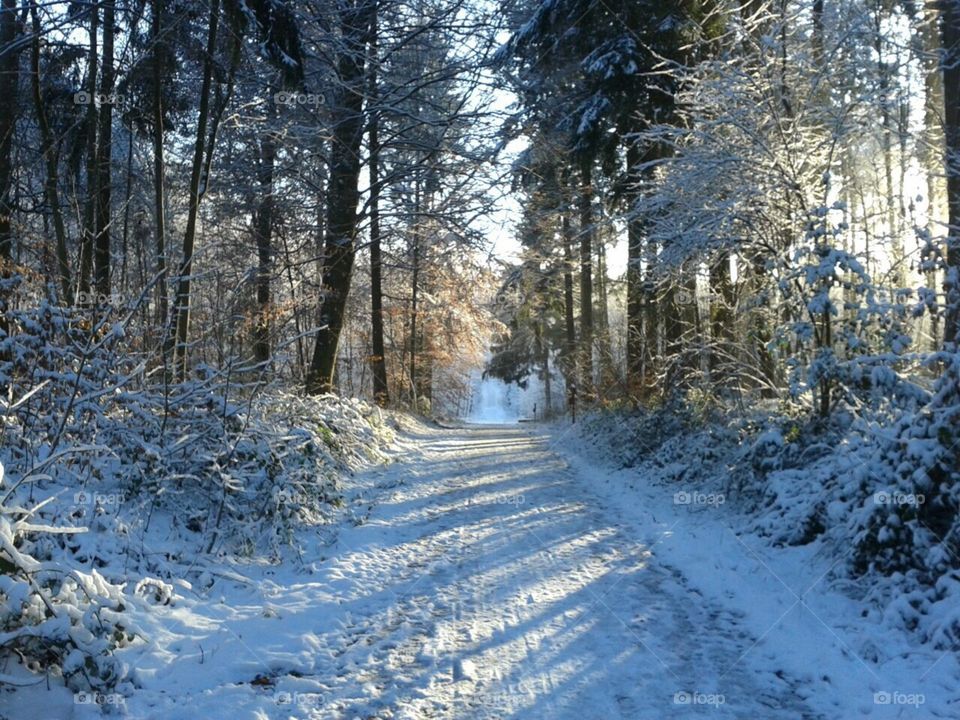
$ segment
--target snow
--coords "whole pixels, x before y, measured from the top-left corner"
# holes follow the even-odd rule
[[[478,378],[479,381],[474,383],[473,396],[471,402],[471,408],[466,420],[472,423],[483,424],[506,424],[519,422],[519,410],[515,402],[516,391],[515,386],[508,385],[500,380],[492,378]]]
[[[683,474],[667,485],[630,469],[611,469],[611,455],[593,452],[575,435],[578,426],[490,425],[438,428],[406,420],[390,464],[359,471],[343,482],[344,501],[352,510],[320,539],[315,529],[301,528],[301,552],[280,562],[206,562],[197,582],[145,580],[137,588],[143,603],[130,612],[146,640],[119,649],[117,657],[131,668],[132,682],[123,693],[98,698],[128,718],[551,718],[764,718],[957,718],[956,657],[913,646],[906,637],[829,584],[830,561],[811,546],[773,549],[760,537],[739,529],[729,502],[676,502]],[[0,718],[99,718],[96,702],[35,680],[31,686],[0,694]]]

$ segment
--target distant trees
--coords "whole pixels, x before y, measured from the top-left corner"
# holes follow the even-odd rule
[[[926,373],[920,351],[951,348],[957,336],[956,147],[955,6],[950,1],[922,11],[898,4],[756,0],[736,8],[712,2],[514,3],[495,8],[468,0],[362,0],[307,9],[296,1],[171,5],[154,0],[134,8],[106,2],[70,7],[5,4],[0,19],[0,139],[0,301],[8,309],[40,299],[83,308],[89,329],[128,312],[140,323],[126,342],[167,378],[186,381],[206,363],[232,362],[258,378],[289,377],[314,394],[349,387],[379,400],[424,405],[463,368],[439,338],[459,338],[475,359],[481,336],[504,322],[519,334],[498,339],[498,351],[521,353],[527,368],[601,403],[655,404],[679,393],[701,393],[716,400],[773,399],[808,406],[821,416],[880,392],[876,378]],[[516,239],[524,254],[497,279],[477,260],[497,193],[514,196],[523,206]],[[522,289],[522,304],[495,308],[471,294],[467,309],[450,294],[459,273],[470,276],[491,296],[497,286]],[[518,140],[530,145],[505,175],[496,168],[497,153]],[[492,88],[506,80],[517,103],[506,118],[510,97]]]

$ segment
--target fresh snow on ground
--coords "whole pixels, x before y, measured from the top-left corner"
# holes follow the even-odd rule
[[[132,690],[101,708],[45,682],[0,696],[0,717],[18,720],[92,718],[109,711],[128,718],[283,718],[386,718],[646,719],[711,717],[744,719],[960,718],[956,658],[911,646],[906,637],[884,628],[828,582],[830,564],[807,548],[772,549],[750,533],[737,533],[737,517],[715,497],[676,502],[677,489],[648,482],[635,470],[615,470],[581,444],[571,426],[491,425],[444,428],[407,423],[390,464],[357,473],[345,481],[345,501],[352,510],[324,536],[304,536],[303,553],[275,564],[209,565],[203,586],[172,583],[173,601],[134,612],[148,640],[117,651],[131,669]]]
[[[520,411],[517,397],[519,392],[515,385],[509,385],[500,380],[491,378],[478,378],[474,385],[470,411],[468,419],[471,423],[482,424],[501,424],[514,423],[518,421]]]

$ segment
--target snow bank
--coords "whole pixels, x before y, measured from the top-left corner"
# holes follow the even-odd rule
[[[356,469],[380,461],[394,434],[389,421],[373,406],[332,396],[306,397],[260,384],[250,371],[215,372],[201,368],[196,378],[181,384],[164,384],[161,368],[153,371],[111,352],[118,333],[82,330],[64,308],[43,307],[16,318],[22,332],[3,341],[0,382],[7,390],[0,435],[0,601],[0,651],[8,668],[0,684],[12,682],[11,676],[41,672],[75,692],[124,693],[130,689],[129,668],[115,658],[118,648],[148,640],[149,619],[154,607],[175,605],[180,593],[210,584],[211,572],[224,572],[224,565],[249,561],[266,564],[296,552],[300,542],[324,542],[324,528],[349,511],[344,501],[341,482]],[[75,335],[74,344],[53,342],[65,333]]]

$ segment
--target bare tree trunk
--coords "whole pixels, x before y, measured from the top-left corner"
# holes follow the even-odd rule
[[[879,3],[875,9],[874,28],[874,48],[877,58],[877,71],[880,89],[883,164],[884,170],[884,197],[887,232],[888,251],[893,257],[894,262],[898,261],[897,246],[901,241],[898,230],[893,165],[893,144],[892,140],[893,128],[891,109],[893,101],[891,97],[891,69],[883,58],[884,47],[881,21],[883,11]],[[896,286],[902,285],[901,271],[894,274]]]
[[[58,276],[60,281],[61,302],[69,306],[73,302],[71,282],[71,276],[65,226],[59,195],[59,153],[58,144],[53,135],[43,100],[40,70],[40,48],[41,28],[36,1],[31,4],[31,15],[34,37],[32,42],[31,67],[33,97],[41,143],[41,153],[44,159],[46,168],[45,188],[45,198],[49,207],[54,227]]]
[[[191,278],[198,213],[202,190],[201,181],[210,109],[210,99],[220,15],[220,0],[211,0],[207,42],[203,70],[196,135],[189,190],[189,204],[183,246],[183,253],[178,275],[177,291],[174,300],[173,313],[175,320],[175,336],[171,339],[174,346],[174,363],[178,378],[182,380],[186,377],[187,346],[190,305]]]
[[[260,191],[260,201],[254,217],[254,226],[258,257],[258,264],[256,284],[257,308],[257,316],[254,329],[254,355],[257,363],[263,365],[269,362],[271,356],[270,337],[272,250],[272,235],[274,208],[274,171],[276,151],[276,138],[272,127],[275,116],[275,101],[271,98],[269,102],[270,110],[266,121],[267,125],[260,139],[258,176]]]
[[[104,7],[101,88],[101,101],[98,121],[97,172],[96,231],[94,246],[94,274],[96,291],[103,302],[111,293],[110,262],[112,212],[111,205],[112,175],[111,171],[112,155],[112,114],[114,98],[114,63],[115,9],[113,0],[108,0]]]
[[[575,321],[573,230],[570,219],[570,209],[565,206],[561,220],[561,230],[563,242],[564,262],[564,309],[565,331],[564,364],[564,374],[568,397],[568,405],[571,401],[573,389],[575,385],[577,373],[576,366],[576,358],[577,342]],[[565,189],[563,197],[567,197]]]
[[[87,100],[86,179],[87,183],[84,216],[84,225],[81,237],[79,268],[79,293],[82,305],[91,305],[90,290],[90,281],[93,264],[94,243],[96,234],[97,181],[98,177],[97,127],[98,121],[96,100],[98,92],[98,55],[97,42],[99,23],[99,7],[94,3],[90,11],[87,93]]]
[[[642,395],[644,342],[643,319],[644,296],[643,289],[643,221],[633,213],[633,208],[630,208],[630,218],[628,222],[628,254],[626,280],[627,284],[627,319],[626,352],[627,388],[632,399],[639,399]],[[626,153],[627,173],[636,183],[636,168],[641,161],[641,153],[636,143],[629,143]]]
[[[580,175],[581,183],[579,200],[580,230],[580,339],[582,360],[581,365],[583,393],[587,396],[592,395],[593,375],[593,297],[592,274],[592,251],[594,227],[593,214],[592,160],[588,158],[581,161]]]
[[[356,0],[341,9],[342,44],[338,59],[338,87],[332,109],[333,125],[324,253],[323,290],[325,294],[313,356],[306,380],[306,390],[313,395],[333,391],[338,344],[344,321],[347,296],[350,289],[356,250],[357,212],[359,198],[360,152],[364,130],[363,103],[365,53],[371,21],[375,13],[376,0]]]
[[[162,38],[162,14],[165,0],[153,0],[151,7],[151,38],[154,56],[152,78],[153,108],[153,132],[152,136],[153,148],[155,233],[157,275],[158,319],[164,338],[168,337],[168,302],[165,197],[164,122],[163,95],[163,70],[161,63],[165,48]]]
[[[943,54],[944,128],[946,151],[947,194],[949,213],[949,229],[946,246],[946,269],[944,283],[946,309],[944,328],[944,349],[955,351],[960,343],[960,0],[941,0],[941,26]]]
[[[127,138],[125,182],[123,208],[123,223],[122,227],[120,281],[118,286],[122,291],[126,289],[127,283],[128,247],[131,205],[133,165],[133,132],[129,132]]]
[[[597,306],[595,312],[596,332],[600,369],[600,384],[604,393],[608,392],[617,381],[617,371],[614,361],[614,351],[609,322],[608,285],[605,240],[598,236],[595,243],[596,249],[596,284]]]
[[[368,131],[370,196],[369,205],[370,231],[371,311],[371,357],[370,361],[373,381],[373,395],[376,403],[381,406],[386,406],[389,402],[389,395],[385,357],[383,314],[382,268],[380,217],[379,206],[380,191],[379,166],[379,117],[375,107],[370,112]],[[371,60],[368,85],[371,105],[376,103],[378,88],[378,56],[377,19],[374,15],[371,31]]]
[[[0,185],[0,278],[8,278],[12,273],[12,250],[13,240],[12,225],[13,203],[12,193],[13,179],[13,137],[16,125],[17,111],[19,56],[15,48],[18,32],[16,0],[2,0],[0,7],[0,99]],[[7,336],[10,330],[7,314],[10,304],[7,290],[0,292],[0,334]]]
[[[410,327],[410,367],[411,399],[416,407],[420,387],[419,385],[417,357],[418,353],[418,328],[420,256],[419,219],[420,213],[420,188],[418,179],[415,191],[414,223],[412,255],[411,302]]]

